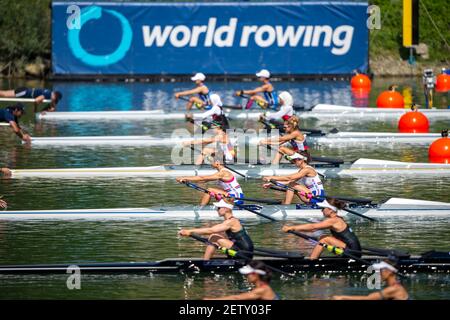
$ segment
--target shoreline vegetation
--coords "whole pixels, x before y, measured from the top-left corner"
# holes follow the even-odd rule
[[[448,0],[420,0],[420,44],[414,54],[415,64],[411,65],[409,61],[409,49],[402,47],[402,0],[370,0],[369,4],[379,5],[381,12],[381,30],[370,30],[369,49],[370,63],[370,72],[377,76],[421,76],[424,69],[429,68],[433,69],[435,74],[439,74],[442,68],[449,68],[450,62],[450,32],[448,32]],[[0,41],[0,78],[14,78],[49,79],[53,78],[51,71],[51,0],[18,0],[14,1],[6,0],[0,0],[3,13],[0,19],[0,27],[2,34]]]

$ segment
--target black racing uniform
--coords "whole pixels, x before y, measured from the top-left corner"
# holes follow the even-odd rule
[[[347,224],[346,228],[342,231],[341,232],[337,232],[331,229],[330,231],[332,235],[333,236],[338,239],[342,241],[346,244],[346,248],[344,249],[348,249],[357,251],[361,251],[361,246],[358,238],[348,224]],[[359,253],[351,253],[354,255],[359,257],[362,255]]]
[[[229,240],[233,241],[233,245],[231,249],[239,252],[241,250],[251,252],[255,251],[254,250],[254,246],[253,242],[247,232],[245,228],[242,225],[242,229],[237,232],[231,232],[233,231],[227,229],[226,234]],[[250,259],[253,257],[253,254],[244,253],[246,254],[244,255]]]

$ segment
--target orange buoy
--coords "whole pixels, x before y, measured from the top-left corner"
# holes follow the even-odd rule
[[[427,117],[421,112],[417,111],[411,111],[402,115],[398,122],[398,126],[399,132],[404,133],[429,133],[429,121]]]
[[[404,99],[402,95],[398,92],[395,91],[396,86],[390,86],[389,90],[387,91],[382,92],[378,97],[376,103],[378,108],[404,108]]]
[[[355,74],[351,79],[351,88],[354,89],[361,89],[370,90],[371,86],[371,81],[369,77],[367,75],[363,74]]]
[[[446,92],[450,90],[450,75],[445,74],[441,74],[437,76],[436,83],[436,91],[441,92]]]
[[[448,130],[446,130],[442,132],[442,138],[440,138],[436,140],[430,145],[428,153],[429,157],[429,161],[435,163],[443,163],[450,164],[450,139],[448,136]]]

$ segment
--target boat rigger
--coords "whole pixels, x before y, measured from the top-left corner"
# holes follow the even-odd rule
[[[312,118],[329,121],[334,121],[338,120],[345,121],[353,120],[364,121],[371,121],[394,120],[410,110],[405,109],[389,108],[358,108],[354,107],[325,104],[318,104],[312,107],[297,109],[296,114],[303,119]],[[161,108],[156,110],[140,111],[98,111],[56,112],[48,112],[35,114],[38,119],[49,121],[75,120],[86,121],[104,121],[143,120],[185,120],[185,113],[181,112],[167,112]],[[233,110],[230,109],[225,111],[228,118],[237,120],[258,119],[262,112]],[[450,119],[450,110],[446,109],[420,109],[430,120]]]
[[[180,220],[190,219],[199,220],[213,220],[218,219],[217,210],[212,206],[201,207],[189,205],[184,206],[141,208],[90,209],[44,210],[0,211],[0,220],[29,219],[52,219],[56,220],[69,219],[100,219],[104,220],[127,219]],[[383,203],[350,204],[349,208],[366,216],[375,218],[414,217],[422,218],[429,217],[450,216],[450,203],[433,201],[398,198],[391,198]],[[276,219],[322,218],[323,215],[320,208],[313,208],[308,205],[296,204],[298,205],[247,205],[248,208]],[[253,213],[240,207],[233,210],[235,217],[246,219],[260,219]],[[340,215],[352,217],[343,211]]]
[[[71,178],[99,178],[142,177],[165,178],[173,178],[183,176],[209,175],[217,172],[208,165],[159,165],[161,166],[138,167],[71,168],[25,169],[15,169],[11,170],[11,178],[44,178],[48,179]],[[338,163],[312,163],[318,172],[328,178],[357,178],[397,176],[414,177],[450,176],[450,164],[424,163],[415,163],[362,158],[353,162],[340,164]],[[299,169],[290,164],[271,165],[243,164],[236,164],[228,166],[248,178],[253,178],[258,179],[265,176],[294,174]],[[241,177],[237,174],[237,178]]]

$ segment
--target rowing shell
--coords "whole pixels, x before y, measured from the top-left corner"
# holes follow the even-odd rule
[[[397,119],[402,115],[408,111],[408,109],[385,108],[381,109],[377,108],[361,108],[324,104],[319,104],[306,111],[296,113],[302,118],[312,118],[331,121],[345,121],[352,120],[367,121],[388,120]],[[166,112],[161,109],[146,111],[98,111],[76,112],[49,112],[35,114],[38,119],[51,121],[72,120],[94,121],[111,120],[121,121],[122,120],[185,120],[185,113],[177,112]],[[258,119],[263,111],[236,111],[227,110],[226,115],[231,119],[241,120],[250,119]],[[450,119],[450,110],[446,109],[420,109],[427,116],[429,120]]]
[[[401,133],[379,132],[338,132],[336,133],[331,133],[321,136],[317,136],[311,135],[307,136],[307,142],[312,145],[320,145],[337,147],[360,144],[377,144],[377,147],[394,144],[430,144],[441,136],[439,133]],[[68,146],[105,146],[114,147],[129,146],[140,147],[163,146],[174,146],[195,139],[195,137],[183,136],[166,138],[162,138],[150,136],[76,136],[72,137],[32,137],[31,141],[32,145],[37,147]],[[248,136],[250,144],[255,145],[265,138]],[[232,137],[231,140],[235,143],[241,141],[246,141]]]
[[[100,219],[108,220],[136,218],[141,219],[168,220],[168,219],[181,220],[189,219],[208,220],[220,219],[215,208],[211,206],[201,208],[188,205],[184,206],[153,208],[129,208],[107,209],[84,209],[62,210],[37,210],[15,211],[6,211],[0,212],[0,220],[21,219]],[[382,204],[358,205],[353,205],[351,208],[367,216],[376,218],[399,217],[418,217],[422,218],[427,217],[446,216],[450,216],[450,203],[398,198],[392,198]],[[257,210],[276,219],[319,218],[323,216],[320,208],[315,209],[305,205],[269,205],[262,207],[255,205],[251,205],[252,210]],[[235,209],[233,212],[236,217],[246,219],[259,218],[257,215],[246,210]],[[342,216],[355,217],[342,211]]]
[[[222,258],[216,258],[209,260],[204,260],[197,258],[173,258],[150,262],[117,262],[95,263],[47,264],[23,265],[0,265],[0,274],[63,274],[72,273],[75,267],[83,273],[101,274],[106,273],[116,274],[121,273],[141,273],[145,274],[154,273],[189,273],[210,272],[214,273],[235,272],[248,262],[243,260]],[[316,273],[331,272],[335,273],[366,272],[369,265],[344,257],[324,257],[314,260],[299,256],[295,258],[253,258],[269,266],[286,272],[295,273],[312,272]],[[450,253],[431,251],[418,256],[408,256],[400,258],[396,264],[398,271],[408,273],[431,273],[450,272]],[[375,256],[362,256],[363,260],[370,264],[377,262],[384,258]]]
[[[208,175],[213,174],[217,171],[208,165],[197,166],[191,165],[163,165],[161,166],[138,167],[73,168],[63,169],[21,169],[11,170],[13,178],[45,178],[49,179],[58,178],[94,178],[105,177],[109,178],[132,177],[142,177],[165,178],[187,176]],[[450,176],[450,164],[418,163],[403,162],[361,158],[354,162],[341,165],[325,164],[316,164],[315,167],[318,172],[323,175],[331,178],[348,177],[359,178],[385,176],[440,176]],[[264,176],[281,175],[286,175],[295,173],[299,170],[292,165],[281,164],[277,166],[273,165],[236,164],[229,167],[250,178],[260,178]]]

